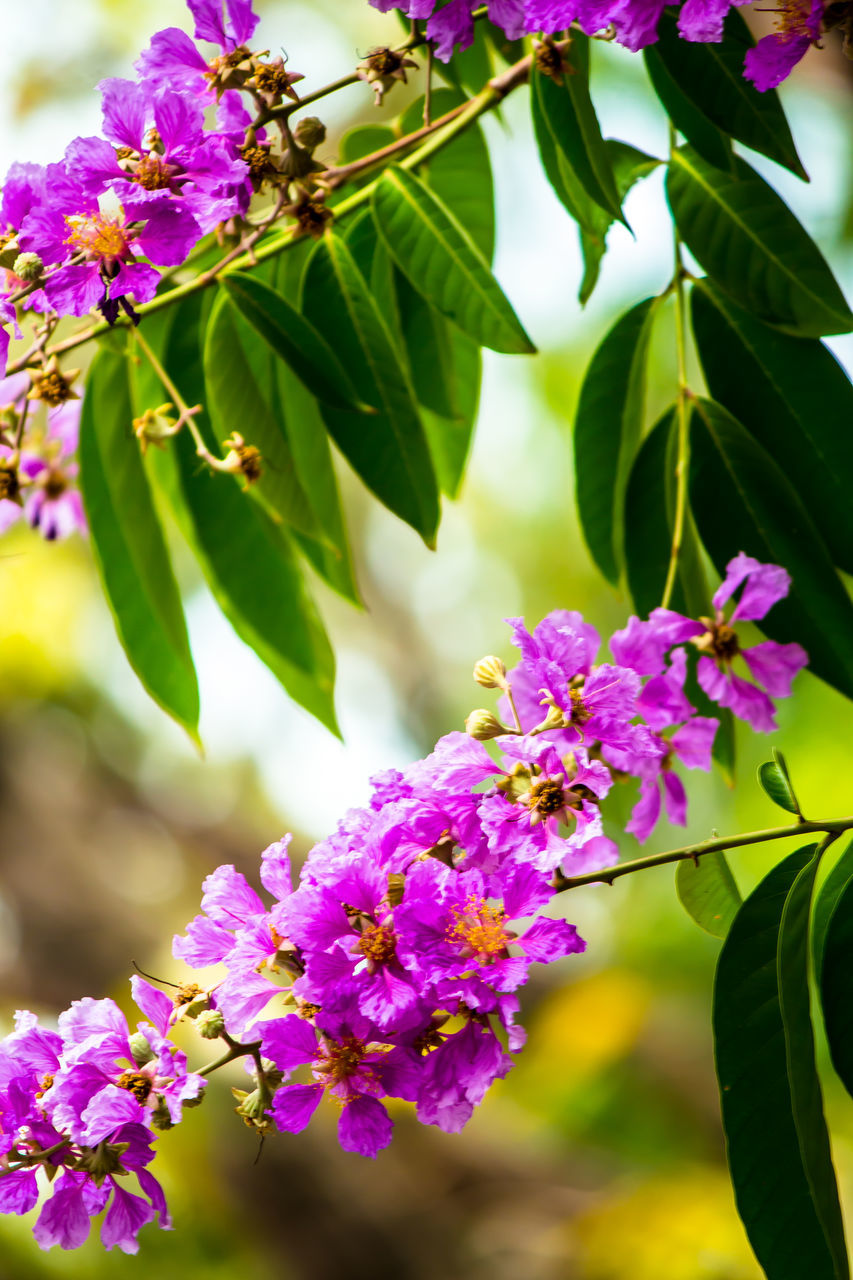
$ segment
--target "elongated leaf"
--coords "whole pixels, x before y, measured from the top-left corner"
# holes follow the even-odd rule
[[[479,124],[466,129],[418,169],[419,176],[439,197],[465,228],[489,263],[493,259],[495,235],[494,186],[487,144]],[[432,95],[432,118],[437,119],[465,100],[457,90],[435,89]],[[423,96],[407,107],[400,120],[401,133],[405,134],[417,129],[423,120]]]
[[[693,920],[705,931],[718,938],[725,938],[742,903],[742,899],[733,875],[723,852],[713,852],[701,856],[697,865],[688,859],[678,863],[676,874],[676,889],[679,900]]]
[[[656,43],[643,48],[643,57],[652,86],[674,127],[693,147],[699,155],[718,168],[725,170],[733,167],[733,154],[730,139],[714,125],[683,90],[679,82],[665,61]]]
[[[793,577],[789,597],[775,605],[760,627],[776,641],[798,641],[808,651],[810,669],[848,696],[853,698],[853,606],[833,568],[828,551],[794,487],[771,458],[721,406],[702,400],[695,402],[691,423],[690,494],[699,533],[721,576],[728,560],[742,550],[765,563],[782,564]]]
[[[258,500],[273,517],[312,535],[319,533],[316,518],[299,480],[288,439],[264,389],[270,385],[273,356],[268,347],[259,341],[253,329],[241,316],[223,291],[216,299],[206,326],[204,353],[205,391],[203,402],[211,416],[219,448],[224,440],[235,432],[260,451],[262,459],[262,478],[250,488],[252,498]],[[176,383],[184,396],[182,373],[176,370]]]
[[[853,842],[851,842],[841,854],[818,892],[814,906],[811,933],[813,964],[814,973],[820,983],[823,964],[823,957],[828,926],[836,905],[847,886],[853,879]]]
[[[381,409],[377,415],[361,416],[325,408],[323,417],[336,443],[365,483],[390,509],[413,526],[431,545],[438,522],[438,493],[432,463],[410,382],[385,322],[344,242],[334,233],[327,233],[314,247],[303,281],[303,308],[310,321],[326,325],[329,338],[361,397]]]
[[[797,219],[773,189],[741,159],[736,157],[733,174],[713,167],[691,147],[681,147],[672,157],[666,181],[667,195],[677,227],[691,253],[719,286],[761,320],[803,337],[849,332],[853,326],[853,316],[823,256]]]
[[[346,132],[341,138],[339,146],[339,164],[344,165],[360,159],[394,142],[395,138],[394,130],[388,125],[380,123],[370,123],[356,126]]]
[[[817,864],[814,845],[791,854],[764,879],[739,910],[721,951],[715,980],[713,1017],[716,1059],[729,1162],[737,1205],[754,1250],[769,1280],[846,1280],[848,1273],[843,1232],[815,1062],[808,990],[808,929],[809,907]]]
[[[622,567],[624,491],[641,433],[645,405],[646,359],[656,300],[647,298],[622,316],[604,338],[591,361],[581,389],[574,431],[574,448],[577,503],[585,540],[597,565],[608,580],[617,584]]]
[[[315,514],[322,538],[296,533],[296,539],[313,566],[330,585],[352,603],[359,605],[361,600],[354,573],[328,435],[316,400],[286,365],[276,360],[273,371],[277,384],[279,409],[290,444],[295,466],[303,488]],[[301,277],[308,254],[308,245],[280,256],[274,285],[280,293],[295,300],[299,297]]]
[[[291,696],[334,733],[338,733],[333,697],[335,660],[321,621],[307,592],[287,536],[229,477],[201,470],[189,436],[184,431],[171,443],[168,451],[149,450],[148,462],[170,502],[179,527],[197,558],[213,596],[238,635],[258,654]],[[163,356],[170,370],[180,371],[189,396],[198,399],[205,390],[200,331],[204,316],[202,299],[197,294],[178,305]],[[209,416],[205,412],[195,420],[211,448],[214,444]]]
[[[833,1065],[847,1092],[853,1096],[853,1002],[850,997],[850,975],[853,962],[853,881],[849,873],[850,865],[848,860],[844,865],[848,875],[846,881],[837,893],[826,927],[820,959],[821,965],[818,976],[823,1018]]]
[[[553,143],[577,182],[589,198],[604,209],[611,217],[624,220],[610,161],[591,99],[589,88],[589,40],[577,32],[567,54],[571,69],[558,81],[542,74],[534,68],[531,79],[539,110],[546,124]]]
[[[80,435],[80,485],[90,529],[92,548],[120,640],[133,670],[156,702],[197,740],[199,705],[198,688],[179,593],[131,425],[133,416],[128,379],[127,355],[103,349],[96,355],[90,370],[83,404]]]
[[[803,817],[790,778],[784,757],[779,751],[774,749],[774,760],[762,763],[758,768],[758,779],[762,788],[771,800],[782,809],[797,816]]]
[[[288,365],[310,391],[322,402],[334,408],[369,413],[373,409],[358,400],[349,379],[325,339],[287,300],[268,285],[243,272],[233,272],[223,278],[223,285],[231,301],[256,332],[267,342],[273,352]]]
[[[725,137],[731,137],[782,165],[800,177],[807,177],[799,157],[778,95],[775,90],[760,92],[743,75],[745,54],[755,45],[749,30],[738,10],[730,9],[725,21],[724,37],[721,42],[686,41],[678,35],[676,11],[665,9],[658,27],[658,42],[651,47],[680,91],[696,111]],[[671,116],[676,126],[701,153],[704,148],[694,141],[689,128],[683,128],[677,117]],[[711,154],[707,154],[710,163],[718,163]]]
[[[784,335],[756,320],[708,281],[698,281],[691,293],[692,323],[704,373],[712,397],[728,409],[795,482],[799,495],[825,540],[836,565],[853,573],[853,539],[851,535],[850,494],[853,489],[853,384],[832,353],[821,342]]]
[[[607,247],[607,232],[615,221],[597,205],[590,205],[590,220],[595,230],[590,231],[579,225],[580,244],[584,263],[584,272],[578,295],[580,303],[584,306],[591,296],[599,277],[601,264]],[[617,139],[606,139],[605,145],[610,156],[620,200],[624,200],[636,182],[649,175],[662,162],[632,146]]]
[[[535,350],[473,240],[443,202],[414,175],[399,167],[389,167],[373,191],[372,209],[376,224],[391,256],[415,289],[452,322],[480,344],[503,353],[529,353]]]

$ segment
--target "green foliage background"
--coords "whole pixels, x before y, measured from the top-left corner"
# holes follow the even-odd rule
[[[203,688],[205,763],[139,692],[119,653],[85,544],[47,546],[24,533],[5,539],[0,554],[0,972],[3,1020],[22,1005],[48,1014],[85,992],[125,1000],[131,958],[156,975],[176,976],[168,941],[196,909],[199,882],[219,861],[234,861],[251,876],[262,846],[292,827],[301,855],[363,791],[369,771],[414,758],[484,698],[468,675],[474,659],[491,650],[511,659],[502,617],[523,612],[531,622],[556,605],[580,609],[605,633],[623,622],[627,605],[591,565],[574,517],[570,424],[588,357],[619,311],[655,277],[655,178],[628,205],[640,243],[617,227],[596,298],[582,314],[574,298],[581,278],[572,229],[538,171],[522,101],[509,102],[502,122],[488,122],[500,203],[497,273],[542,353],[533,359],[490,357],[473,458],[459,504],[446,503],[436,554],[342,476],[365,612],[317,590],[341,664],[339,703],[346,750],[298,711],[217,618],[188,560],[178,561]],[[0,1276],[5,1280],[61,1276],[113,1280],[150,1268],[165,1280],[214,1280],[246,1271],[262,1280],[414,1277],[616,1280],[736,1280],[759,1275],[736,1217],[725,1169],[707,1016],[717,941],[698,932],[676,902],[673,869],[565,895],[561,905],[589,942],[587,953],[538,977],[523,998],[530,1045],[461,1138],[422,1129],[401,1106],[395,1145],[373,1165],[339,1152],[330,1110],[308,1134],[268,1141],[257,1163],[252,1137],[230,1113],[226,1079],[162,1146],[159,1164],[176,1221],[174,1235],[145,1229],[138,1261],[89,1247],[73,1255],[38,1253],[25,1220],[0,1222]],[[103,74],[122,74],[153,28],[185,20],[179,0],[139,6],[127,0],[77,0],[74,57],[38,31],[35,11],[16,16],[24,48],[7,87],[2,159],[52,159],[68,139],[70,112],[97,127],[92,85]],[[806,69],[786,98],[798,143],[815,180],[809,189],[773,176],[849,286],[851,251],[844,234],[850,167],[841,123],[850,105],[848,85],[828,58],[814,77]],[[853,748],[843,697],[807,674],[780,713],[779,735],[806,812],[821,817],[850,812]],[[298,69],[320,82],[346,71],[360,53],[397,30],[359,0],[290,5],[271,0],[261,10]],[[734,792],[717,775],[692,779],[689,835],[745,830],[777,821],[753,779],[769,745],[742,730]],[[662,154],[665,124],[644,94],[640,63],[609,49],[597,71],[596,94],[615,131],[632,110],[649,136],[631,139]],[[843,1200],[853,1205],[853,1114],[830,1076],[827,1101]],[[330,105],[330,156],[343,127],[397,115],[407,90],[397,87],[384,110],[373,111],[367,89],[353,88]],[[651,401],[663,410],[672,392],[672,355],[665,328],[653,351]],[[782,855],[777,847],[734,853],[731,862],[744,892]],[[652,847],[682,843],[664,826]],[[620,797],[623,822],[633,801]]]

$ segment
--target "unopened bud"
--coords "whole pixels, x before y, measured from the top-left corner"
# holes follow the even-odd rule
[[[43,263],[38,254],[31,252],[24,252],[17,255],[12,268],[13,274],[27,283],[32,283],[40,279],[43,273]]]
[[[319,118],[311,116],[301,119],[293,130],[293,136],[298,143],[308,151],[312,151],[326,140],[326,128],[324,124]]]
[[[484,709],[478,709],[471,712],[465,722],[466,733],[477,741],[486,741],[510,732],[497,718],[491,711]]]
[[[133,1058],[137,1065],[141,1067],[150,1062],[154,1059],[155,1055],[145,1035],[140,1032],[136,1032],[131,1035],[129,1041]]]
[[[473,678],[482,688],[504,688],[506,684],[506,667],[501,659],[493,655],[488,655],[476,663],[473,670]]]
[[[221,1011],[213,1009],[208,1009],[200,1012],[196,1019],[196,1027],[201,1036],[206,1039],[217,1039],[225,1029],[225,1021]]]

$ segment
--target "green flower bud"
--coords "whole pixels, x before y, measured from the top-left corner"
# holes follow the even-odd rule
[[[202,1037],[206,1039],[217,1039],[225,1029],[225,1019],[219,1010],[207,1009],[198,1014],[196,1021],[196,1027]]]
[[[466,733],[477,741],[486,741],[497,737],[510,731],[497,718],[491,711],[484,709],[478,709],[471,712],[465,722]]]
[[[504,688],[506,684],[506,667],[501,659],[493,655],[488,655],[475,664],[473,672],[474,679],[482,688]]]
[[[314,150],[324,142],[326,137],[326,127],[320,119],[312,116],[301,119],[293,130],[293,135],[298,144],[310,152]]]
[[[43,263],[38,254],[31,252],[22,252],[16,257],[12,269],[13,273],[25,282],[30,283],[40,280],[43,273]]]
[[[140,1067],[145,1065],[153,1060],[155,1056],[145,1035],[139,1031],[130,1036],[130,1045],[134,1061]]]

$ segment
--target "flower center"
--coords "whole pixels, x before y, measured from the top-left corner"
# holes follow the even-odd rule
[[[151,1094],[152,1082],[149,1077],[138,1072],[126,1071],[115,1081],[117,1087],[127,1090],[143,1105]]]
[[[396,940],[393,930],[387,925],[370,924],[364,929],[359,940],[357,950],[369,960],[375,964],[381,964],[385,963],[394,957]]]
[[[707,631],[700,636],[696,637],[692,642],[699,652],[707,654],[722,662],[731,663],[740,651],[738,639],[736,632],[729,624],[722,621],[704,617],[698,620],[707,627]]]
[[[505,928],[506,917],[503,908],[490,906],[485,900],[472,895],[465,904],[464,911],[454,908],[454,919],[447,931],[447,941],[461,945],[462,957],[475,957],[479,963],[486,963],[505,953],[507,944],[516,936]]]
[[[173,167],[165,162],[161,157],[155,154],[150,154],[141,159],[132,176],[132,181],[137,183],[147,190],[156,190],[169,188],[171,184],[172,172]]]
[[[566,801],[562,786],[557,779],[544,778],[533,783],[524,800],[529,808],[545,816],[556,814],[565,807]]]
[[[71,232],[65,242],[77,250],[81,250],[91,258],[125,258],[129,252],[129,243],[124,223],[98,214],[86,216],[66,216],[65,221]]]
[[[571,688],[569,692],[571,707],[569,718],[571,723],[577,726],[585,725],[592,717],[593,713],[585,702],[579,689]]]
[[[39,377],[37,384],[38,398],[52,407],[56,407],[70,399],[72,395],[68,382],[60,372],[56,370]]]
[[[367,1050],[365,1044],[354,1037],[346,1037],[339,1042],[327,1041],[321,1045],[322,1060],[317,1066],[318,1073],[327,1077],[327,1083],[333,1084],[346,1079],[356,1073]]]
[[[776,21],[777,29],[782,37],[787,41],[804,37],[811,39],[815,38],[810,21],[812,5],[809,0],[783,0],[776,8]]]
[[[57,468],[50,468],[47,473],[42,483],[42,487],[46,498],[50,500],[56,500],[65,492],[68,487],[68,481],[63,471]]]
[[[14,499],[17,495],[19,491],[19,482],[16,468],[10,467],[0,463],[0,500],[9,499]]]

